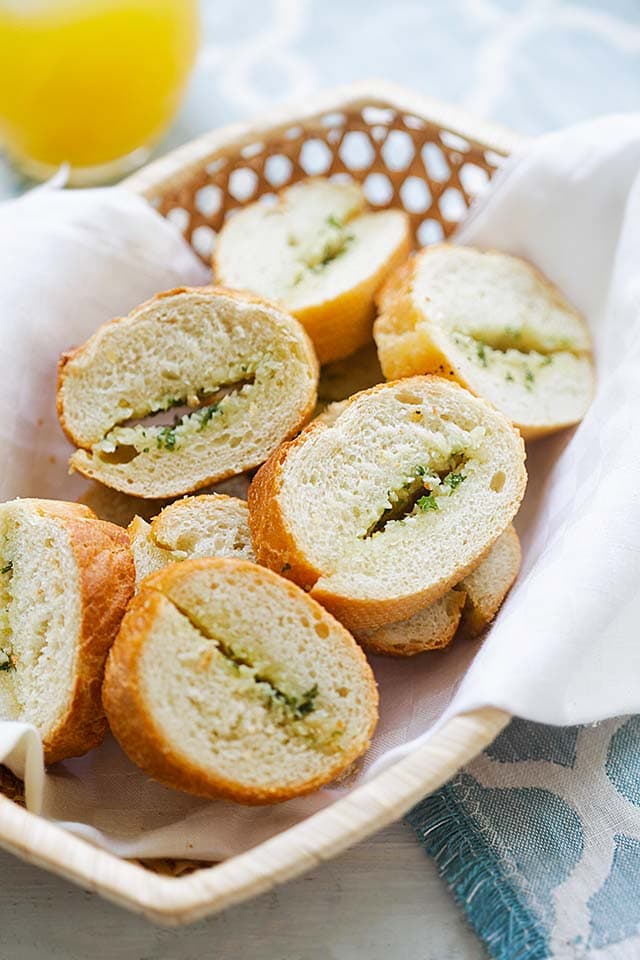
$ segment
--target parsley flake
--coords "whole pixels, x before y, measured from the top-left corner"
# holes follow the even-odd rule
[[[198,431],[202,431],[212,418],[214,414],[220,409],[220,404],[218,403],[203,408],[196,413],[199,423]]]
[[[453,492],[466,478],[466,476],[459,473],[450,472],[445,478],[443,482],[449,486]]]
[[[177,437],[176,436],[175,427],[168,426],[161,429],[158,434],[156,439],[158,448],[164,448],[171,451],[175,449]]]

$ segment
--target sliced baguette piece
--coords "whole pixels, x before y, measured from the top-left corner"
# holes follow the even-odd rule
[[[439,598],[477,566],[515,515],[525,490],[524,446],[520,435],[499,412],[457,385],[438,377],[415,377],[378,386],[355,395],[331,426],[316,420],[293,441],[283,445],[255,475],[248,497],[251,532],[258,561],[302,585],[353,632],[408,618]]]
[[[102,741],[107,728],[100,693],[106,657],[134,588],[134,570],[126,531],[97,519],[90,509],[78,504],[33,499],[13,500],[0,505],[0,719],[31,723],[41,732],[46,763],[84,754]]]
[[[128,528],[135,564],[137,585],[150,574],[173,563],[200,557],[234,557],[251,561],[255,561],[248,521],[248,509],[245,501],[225,495],[214,494],[189,497],[177,501],[166,507],[150,523],[136,516]]]
[[[522,556],[520,541],[514,527],[511,524],[496,542],[486,560],[464,579],[460,586],[466,597],[458,633],[464,639],[474,639],[482,633],[495,617],[513,584],[519,572]]]
[[[363,188],[357,183],[339,183],[321,178],[304,180],[280,192],[275,206],[258,202],[244,208],[227,221],[218,237],[214,254],[213,268],[216,281],[233,288],[245,289],[281,302],[306,328],[322,364],[350,355],[371,340],[375,294],[391,271],[405,260],[411,250],[410,227],[407,215],[400,210],[372,211],[368,208]]]
[[[372,652],[390,656],[405,657],[447,647],[456,635],[469,639],[477,637],[494,618],[517,575],[521,559],[520,543],[514,527],[510,524],[506,531],[497,539],[486,558],[454,588],[441,598],[406,620],[385,625],[377,630],[359,631],[355,636],[359,643]]]
[[[391,277],[377,298],[380,312],[373,329],[384,374],[388,379],[432,372],[455,380],[502,411],[520,430],[525,439],[550,433],[582,420],[592,398],[594,379],[590,337],[582,317],[544,276],[525,260],[501,253],[441,243],[422,250]]]
[[[64,356],[60,362],[57,399],[60,423],[78,449],[71,458],[71,468],[116,489],[142,498],[169,498],[195,490],[261,464],[284,438],[293,436],[310,417],[316,401],[318,369],[312,346],[300,323],[278,307],[247,295],[215,288],[179,289],[158,295],[125,317],[104,325],[82,347]]]
[[[336,777],[367,749],[377,720],[377,689],[364,654],[343,626],[295,585],[254,564],[229,558],[210,558],[177,563],[146,579],[129,608],[109,658],[103,691],[104,706],[113,732],[129,757],[154,779],[174,788],[205,797],[223,797],[247,804],[274,803],[309,793]]]
[[[375,654],[397,657],[408,657],[427,652],[446,648],[452,641],[459,626],[466,597],[462,589],[453,588],[442,597],[420,610],[410,618],[385,625],[376,629],[355,631],[354,635],[357,641],[367,650]]]

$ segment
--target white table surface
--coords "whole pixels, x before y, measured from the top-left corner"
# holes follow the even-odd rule
[[[640,13],[636,0],[369,0],[204,0],[204,47],[180,117],[158,152],[222,123],[257,113],[271,102],[369,76],[386,78],[462,105],[477,114],[531,134],[605,112],[637,108],[640,66]],[[163,930],[59,879],[0,852],[0,960],[86,960],[193,960],[204,957],[268,960],[475,960],[486,955],[408,827],[400,822],[308,875],[224,914],[179,930]],[[0,197],[19,193],[23,183],[0,159]]]
[[[478,960],[486,954],[455,906],[432,864],[415,840],[409,827],[400,822],[316,870],[251,902],[185,928],[162,929],[42,871],[0,852],[0,955],[3,960],[167,960],[357,960],[459,960]]]

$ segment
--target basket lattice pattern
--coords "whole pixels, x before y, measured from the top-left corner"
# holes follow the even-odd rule
[[[448,237],[463,217],[473,198],[481,191],[504,158],[483,144],[446,131],[436,124],[391,107],[366,105],[328,112],[280,130],[277,137],[269,136],[224,148],[178,185],[150,198],[159,211],[177,224],[202,260],[209,262],[218,231],[235,210],[258,199],[273,199],[275,192],[308,176],[326,176],[339,179],[354,179],[363,183],[368,200],[374,208],[400,207],[409,213],[416,245],[421,246]]]

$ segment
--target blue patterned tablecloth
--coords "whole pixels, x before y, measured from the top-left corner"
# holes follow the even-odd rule
[[[629,960],[640,956],[640,717],[607,721],[594,727],[554,728],[515,719],[487,750],[440,791],[417,806],[407,817],[429,854],[435,858],[456,899],[493,956],[502,960],[540,960],[550,958],[594,957]]]

